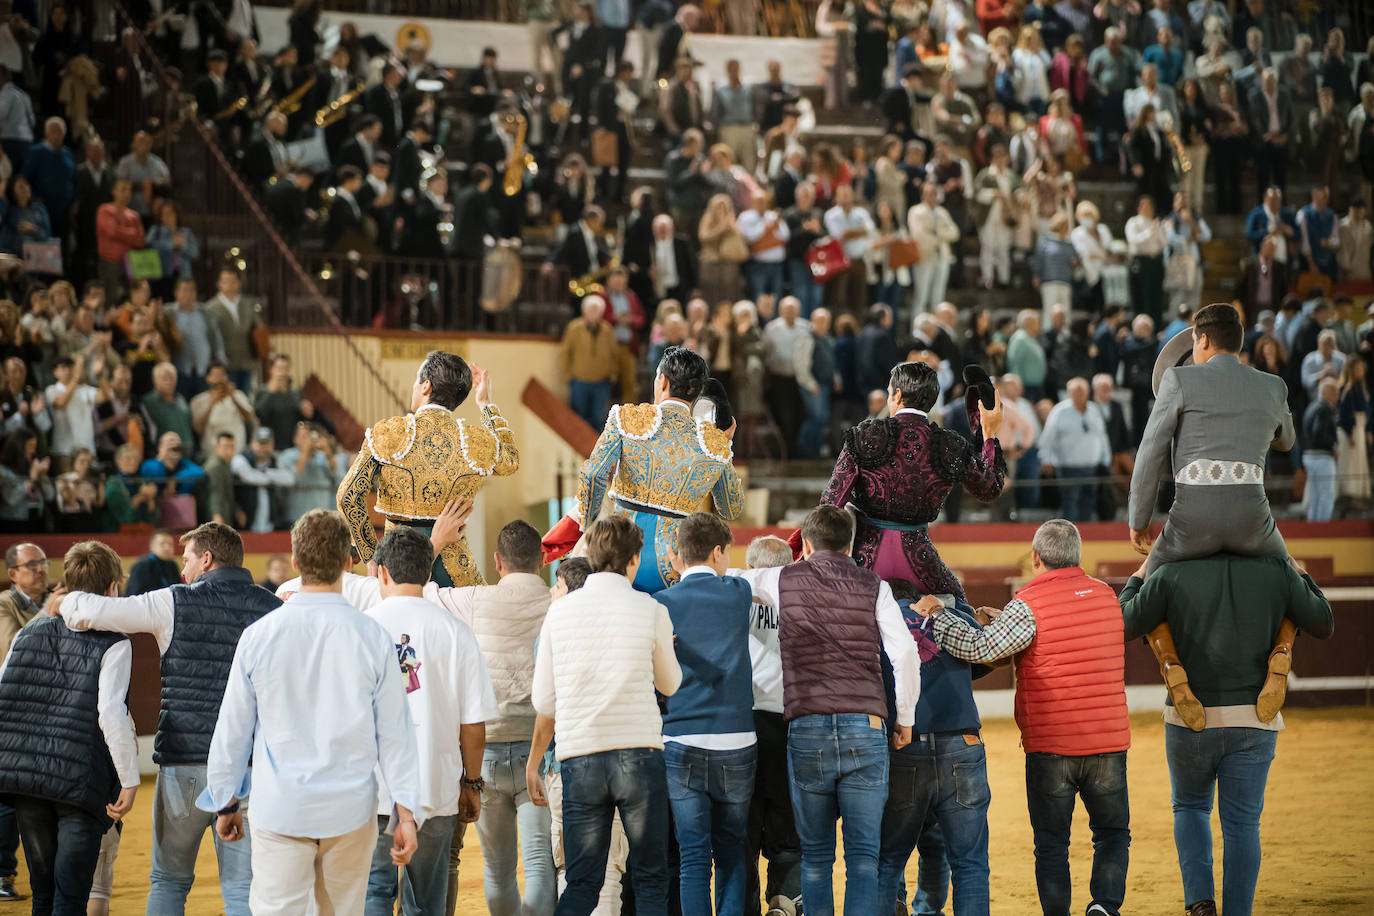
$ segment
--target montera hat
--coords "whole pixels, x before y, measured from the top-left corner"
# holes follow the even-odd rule
[[[1171,338],[1160,350],[1153,369],[1151,382],[1153,394],[1158,395],[1163,376],[1167,369],[1179,366],[1192,365],[1192,351],[1194,340],[1194,330],[1190,327],[1181,331]]]

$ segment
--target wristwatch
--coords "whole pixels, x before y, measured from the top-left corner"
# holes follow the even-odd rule
[[[471,789],[481,792],[485,790],[485,780],[481,777],[474,779],[464,777],[462,781],[464,788]]]
[[[240,809],[240,801],[236,801],[217,812],[217,816],[229,816],[238,813]]]

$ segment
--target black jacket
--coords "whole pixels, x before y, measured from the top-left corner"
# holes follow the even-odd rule
[[[451,248],[458,257],[468,259],[481,259],[484,253],[484,236],[491,232],[492,222],[489,212],[488,196],[474,185],[469,185],[456,192],[454,203],[454,235]]]
[[[404,134],[406,125],[403,119],[403,102],[398,88],[394,101],[386,86],[380,83],[366,90],[362,96],[363,109],[366,114],[374,115],[382,120],[382,135],[379,142],[382,149],[393,149]]]
[[[580,224],[573,224],[565,238],[549,253],[548,262],[567,267],[574,278],[595,271],[610,261],[611,256],[603,241],[599,238],[595,240],[597,263],[592,264]]]

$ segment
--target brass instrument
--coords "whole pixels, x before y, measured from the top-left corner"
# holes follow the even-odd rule
[[[238,98],[215,114],[211,120],[215,123],[220,122],[236,114],[247,106],[249,100],[247,95],[243,95]]]
[[[289,116],[295,114],[301,107],[304,97],[313,87],[317,80],[317,76],[312,76],[287,96],[280,100],[272,107],[271,111]]]
[[[572,294],[579,297],[602,292],[605,288],[601,281],[605,280],[612,272],[620,266],[620,256],[615,254],[605,266],[569,281],[569,289]]]
[[[345,93],[317,111],[314,117],[315,126],[323,128],[331,126],[346,116],[348,107],[364,92],[365,84],[360,79],[353,90]]]
[[[1167,137],[1173,148],[1178,171],[1181,177],[1191,170],[1191,164],[1181,140],[1173,126],[1168,126],[1165,131]]]
[[[270,108],[270,94],[272,86],[272,80],[270,71],[266,71],[252,100],[251,116],[255,120],[261,120],[266,114]]]
[[[517,113],[510,116],[516,122],[516,131],[510,155],[507,161],[503,181],[503,192],[509,197],[517,195],[523,186],[524,173],[533,166],[534,158],[525,148],[527,121],[523,115]]]

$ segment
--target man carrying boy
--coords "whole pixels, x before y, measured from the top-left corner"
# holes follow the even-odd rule
[[[122,634],[72,631],[60,617],[39,617],[20,631],[0,669],[0,793],[11,797],[30,874],[34,913],[85,913],[105,833],[131,810],[139,782],[136,738],[126,705],[132,661],[132,643]],[[72,545],[63,561],[67,587],[97,594],[117,594],[123,575],[119,556],[103,542],[87,541]]]
[[[757,754],[752,712],[753,697],[749,631],[753,589],[744,579],[726,575],[731,534],[725,522],[712,514],[694,513],[679,526],[674,567],[682,578],[655,597],[669,610],[675,635],[674,651],[683,670],[682,685],[668,701],[663,725],[669,796],[680,853],[683,912],[712,913],[711,862],[716,864],[714,910],[717,916],[743,916],[745,903],[747,828]]]

